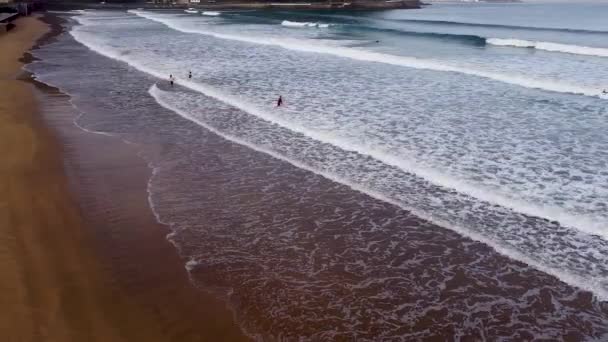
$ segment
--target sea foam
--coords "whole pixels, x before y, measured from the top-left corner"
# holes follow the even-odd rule
[[[608,49],[604,48],[580,46],[576,45],[564,44],[548,42],[514,39],[492,38],[487,38],[486,40],[487,44],[498,46],[503,46],[525,48],[530,48],[547,51],[591,56],[608,57]]]
[[[321,28],[325,28],[329,27],[329,24],[320,23],[312,22],[297,22],[285,20],[283,21],[282,21],[281,25],[289,27],[304,28],[308,27]]]
[[[454,189],[460,193],[525,214],[553,221],[557,221],[566,226],[574,228],[586,233],[601,236],[608,239],[608,233],[601,220],[594,216],[582,215],[576,215],[566,212],[562,208],[527,202],[501,194],[477,184],[472,184],[464,180],[439,172],[432,168],[422,166],[402,156],[397,157],[382,151],[362,145],[350,140],[346,140],[334,135],[312,130],[293,122],[284,119],[259,108],[243,97],[230,94],[213,87],[197,82],[186,80],[176,79],[176,83],[216,99],[264,120],[302,134],[315,140],[336,146],[346,151],[351,151],[370,156],[384,164],[394,166],[409,173],[414,174],[432,183],[447,189]],[[86,38],[87,34],[75,28],[71,32],[75,39],[91,49],[109,57],[122,61],[142,71],[161,79],[166,79],[166,73],[152,68],[129,57],[107,46],[97,44],[92,40]]]
[[[266,37],[258,37],[214,32],[209,30],[181,26],[179,20],[159,16],[143,11],[130,10],[129,12],[137,15],[163,24],[175,30],[187,33],[202,34],[218,38],[256,44],[278,46],[289,50],[333,55],[360,61],[382,63],[418,69],[464,74],[528,88],[569,94],[582,95],[602,98],[602,89],[562,82],[558,80],[529,78],[524,76],[511,75],[478,69],[454,65],[432,60],[389,54],[349,47],[332,46],[321,44],[309,39],[301,39]]]

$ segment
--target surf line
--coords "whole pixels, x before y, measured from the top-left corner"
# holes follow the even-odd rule
[[[417,69],[455,73],[478,77],[531,89],[536,89],[553,92],[587,96],[607,99],[602,94],[602,89],[580,86],[549,80],[542,80],[502,74],[488,71],[470,69],[463,67],[445,64],[432,60],[428,60],[411,57],[386,54],[361,49],[315,44],[302,39],[266,38],[260,38],[219,33],[198,29],[193,29],[181,27],[170,20],[162,19],[141,11],[129,10],[129,12],[150,20],[161,23],[174,30],[186,33],[206,35],[221,39],[238,41],[260,45],[275,46],[294,51],[324,54],[361,61],[381,63]]]
[[[489,246],[498,253],[514,260],[522,262],[540,271],[553,276],[572,286],[591,292],[601,300],[608,300],[608,291],[600,280],[587,277],[574,273],[566,272],[562,269],[545,264],[535,258],[530,257],[520,251],[491,238],[466,228],[448,222],[419,210],[405,206],[398,201],[374,190],[328,172],[316,169],[299,161],[292,159],[264,146],[260,146],[249,142],[239,137],[223,132],[179,108],[173,106],[163,99],[164,91],[159,89],[155,83],[149,88],[148,93],[154,98],[159,105],[205,128],[223,138],[292,165],[300,169],[316,174],[333,182],[347,186],[353,190],[407,211],[424,220],[453,231],[461,235]]]
[[[175,83],[203,94],[225,103],[268,122],[303,135],[311,139],[333,145],[345,151],[349,151],[368,156],[385,164],[393,166],[430,182],[445,189],[453,189],[462,194],[490,203],[496,204],[502,207],[511,209],[526,215],[557,221],[564,226],[575,229],[588,234],[598,234],[592,219],[574,218],[563,217],[530,203],[519,203],[511,198],[490,192],[462,181],[448,178],[428,168],[420,168],[415,162],[398,158],[380,151],[372,150],[344,141],[340,138],[319,133],[292,122],[287,122],[250,103],[244,98],[227,93],[205,84],[188,80],[176,80]],[[108,57],[125,63],[141,71],[165,80],[165,74],[156,70],[152,67],[145,65],[133,60],[109,47],[101,46],[86,38],[91,33],[81,32],[78,25],[69,32],[76,40],[90,49]],[[608,235],[599,234],[607,238]]]
[[[479,234],[466,228],[455,226],[425,213],[405,207],[400,203],[379,193],[343,179],[338,178],[334,175],[321,171],[320,175],[338,183],[344,184],[356,190],[409,211],[416,216],[457,232],[472,239],[493,247],[496,251],[513,259],[521,261],[539,270],[552,275],[572,285],[592,292],[602,298],[608,299],[608,290],[599,281],[574,273],[564,272],[558,268],[544,264],[540,261],[526,255],[517,250],[502,245],[500,241]],[[119,61],[123,62],[160,79],[165,79],[165,74],[130,59],[111,48],[107,48],[85,38],[90,33],[80,32],[75,26],[70,32],[76,40],[93,51]],[[252,147],[251,144],[236,137],[229,138],[204,122],[199,122],[190,119],[228,139],[262,152],[272,155],[297,167],[319,174],[319,171],[283,156],[259,146]],[[240,104],[248,107],[247,103],[236,97],[228,94],[229,99],[223,98],[226,94],[207,86],[199,84],[188,84],[198,91],[203,90],[204,94],[222,101],[227,100],[237,100],[236,107],[233,101],[227,102],[233,106],[248,112],[253,108],[239,108]],[[156,92],[157,96],[151,95],[158,100],[159,90],[154,87],[152,93]],[[256,114],[264,114],[254,108]],[[263,118],[276,124],[274,120]],[[166,108],[171,110],[175,112],[173,108]],[[183,113],[177,113],[183,116]]]

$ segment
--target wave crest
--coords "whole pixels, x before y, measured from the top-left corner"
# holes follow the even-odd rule
[[[493,28],[508,29],[523,30],[536,31],[559,32],[581,33],[588,34],[606,34],[608,31],[604,31],[583,29],[561,27],[546,27],[528,26],[514,25],[498,24],[482,23],[466,22],[442,20],[433,20],[411,19],[385,19],[389,21],[404,22],[409,22],[418,24],[431,25],[459,26],[464,27],[476,27]]]
[[[285,20],[283,20],[281,24],[281,25],[289,27],[291,27],[302,28],[307,27],[326,28],[330,26],[329,24],[320,23],[312,22],[297,22]]]
[[[359,61],[381,63],[417,69],[456,73],[488,79],[495,81],[527,88],[561,93],[581,95],[593,97],[605,98],[602,94],[602,89],[581,85],[559,82],[549,79],[536,79],[523,76],[506,74],[469,67],[453,65],[434,60],[389,54],[349,47],[335,46],[328,44],[321,44],[317,41],[303,39],[260,37],[235,34],[220,33],[200,28],[189,28],[181,26],[178,21],[159,17],[149,12],[135,11],[129,11],[139,16],[163,24],[172,29],[186,33],[200,34],[222,39],[262,45],[278,46],[288,50],[326,54]]]
[[[547,51],[583,55],[604,57],[608,57],[608,48],[602,48],[581,46],[548,42],[514,39],[491,38],[486,39],[486,43],[490,45],[526,48],[534,48],[534,49]]]

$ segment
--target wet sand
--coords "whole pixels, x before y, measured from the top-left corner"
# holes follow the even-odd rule
[[[184,262],[165,238],[168,230],[156,222],[148,206],[146,187],[151,172],[130,147],[116,138],[83,132],[72,124],[75,113],[64,94],[31,80],[21,72],[19,59],[36,41],[49,31],[49,26],[35,17],[17,19],[15,29],[0,38],[0,178],[0,271],[2,278],[0,285],[0,328],[4,341],[235,341],[245,339],[221,301],[193,288],[183,267]]]
[[[148,168],[135,156],[137,150],[157,169],[149,187],[158,217],[172,224],[173,240],[183,255],[191,257],[191,276],[197,285],[225,296],[245,330],[268,340],[352,341],[357,340],[531,340],[535,339],[577,341],[588,339],[606,340],[606,305],[597,301],[591,294],[566,285],[558,279],[496,253],[490,247],[423,220],[402,209],[215,134],[165,109],[147,91],[157,80],[110,59],[102,57],[66,36],[37,54],[45,62],[29,67],[50,83],[56,82],[72,95],[76,106],[85,113],[77,122],[88,129],[105,131],[137,143],[122,144],[116,137],[87,133],[70,124],[75,115],[64,94],[44,86],[40,95],[45,122],[58,135],[70,186],[79,206],[103,280],[116,287],[117,298],[126,298],[125,310],[136,306],[135,313],[123,316],[138,321],[123,323],[128,329],[150,323],[152,337],[129,335],[126,340],[235,340],[234,327],[223,306],[201,292],[192,291],[184,271],[184,262],[164,239],[167,229],[155,223],[146,200],[145,185],[151,175]],[[215,102],[202,102],[208,121],[222,124],[234,122],[249,130],[263,131],[267,126],[255,117]],[[158,87],[172,95],[189,91],[165,84]],[[47,77],[58,67],[61,77]]]

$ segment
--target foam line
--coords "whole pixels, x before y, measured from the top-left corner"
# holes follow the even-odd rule
[[[232,40],[256,44],[276,46],[295,51],[325,54],[361,61],[382,63],[418,69],[456,73],[479,77],[532,89],[538,89],[547,91],[596,97],[602,98],[602,89],[568,84],[553,80],[543,80],[473,69],[445,64],[435,61],[410,57],[393,55],[353,48],[318,44],[310,40],[266,37],[262,38],[230,34],[218,33],[198,28],[186,28],[176,25],[175,21],[163,19],[142,11],[130,10],[130,12],[147,19],[161,23],[172,29],[183,32],[206,35],[221,39]]]
[[[309,129],[296,123],[287,121],[255,106],[242,97],[229,94],[208,85],[183,79],[177,79],[175,83],[196,91],[232,106],[266,121],[303,135],[314,140],[333,145],[343,150],[354,152],[371,157],[387,165],[393,166],[447,189],[453,189],[468,196],[531,216],[543,218],[552,221],[557,221],[565,226],[577,229],[585,233],[600,236],[608,240],[608,232],[602,225],[602,220],[592,216],[575,215],[565,212],[562,208],[538,205],[515,199],[479,185],[474,185],[462,180],[440,173],[433,169],[419,166],[416,162],[375,149],[332,135]],[[137,69],[160,79],[166,79],[167,73],[161,72],[129,58],[130,55],[124,55],[108,47],[100,46],[91,41],[86,39],[86,35],[79,31],[75,26],[70,32],[76,40],[90,49],[108,57],[124,62]]]
[[[604,48],[590,47],[556,43],[548,42],[513,39],[491,38],[486,39],[486,43],[491,45],[527,48],[535,48],[533,49],[548,51],[591,56],[608,57],[608,49]]]
[[[405,207],[400,203],[384,195],[373,190],[351,182],[345,179],[337,177],[333,174],[312,168],[307,165],[277,153],[265,147],[252,144],[240,138],[220,131],[186,112],[172,106],[161,98],[167,93],[162,91],[154,83],[149,90],[149,94],[163,107],[174,112],[186,119],[196,123],[223,138],[256,151],[269,155],[276,159],[281,160],[301,169],[314,173],[334,182],[345,185],[356,191],[403,209],[424,220],[454,231],[461,235],[490,246],[497,252],[510,258],[524,263],[538,270],[556,277],[568,284],[593,293],[601,300],[608,300],[608,293],[599,279],[591,279],[565,272],[563,270],[548,266],[537,260],[531,258],[514,249],[502,246],[499,241],[495,241],[468,229],[455,225],[414,209]]]
[[[463,22],[439,20],[404,19],[378,19],[387,21],[406,22],[431,25],[463,26],[466,27],[474,27],[495,28],[517,30],[539,31],[558,32],[593,34],[607,34],[608,31],[592,30],[568,28],[548,27],[527,26],[479,23]]]
[[[322,28],[326,28],[329,27],[329,24],[318,23],[314,22],[296,22],[285,20],[283,20],[281,24],[281,25],[289,27],[303,28],[308,27]]]
[[[432,26],[455,26],[470,27],[493,28],[526,31],[539,31],[556,32],[577,33],[603,35],[608,34],[608,31],[602,30],[595,30],[560,27],[550,27],[530,26],[484,23],[464,22],[444,20],[406,19],[408,18],[395,19],[375,17],[365,17],[341,14],[327,14],[315,13],[316,16],[322,17],[361,21],[359,20],[375,21],[424,24]],[[289,14],[295,15],[300,13],[293,12]]]
[[[187,113],[175,112],[197,123],[215,133],[227,139],[257,151],[265,153],[298,167],[318,174],[328,179],[348,186],[357,191],[365,193],[372,197],[402,208],[421,218],[457,232],[474,240],[487,244],[502,254],[523,262],[541,271],[555,276],[569,284],[595,293],[599,298],[608,299],[608,291],[599,279],[586,277],[566,272],[560,269],[546,265],[542,261],[535,258],[531,258],[516,250],[468,229],[450,223],[414,209],[405,207],[400,203],[378,192],[347,180],[338,178],[334,175],[326,172],[315,170],[308,166],[280,155],[269,149],[251,144],[237,137],[224,134],[203,122],[191,117]],[[332,144],[349,151],[354,151],[373,157],[390,165],[395,165],[407,171],[427,179],[438,176],[434,182],[445,182],[451,189],[464,184],[454,183],[448,178],[431,170],[419,169],[415,172],[408,171],[407,167],[418,167],[414,164],[410,165],[402,160],[359,146],[332,136],[327,136],[272,116],[250,104],[242,97],[230,95],[212,87],[206,85],[185,80],[178,79],[177,83],[184,86],[231,105],[248,113],[316,140]],[[102,55],[124,62],[141,71],[162,79],[166,78],[165,72],[160,72],[151,67],[130,59],[129,55],[124,55],[110,47],[97,44],[93,39],[87,38],[88,33],[79,31],[79,26],[75,26],[70,32],[75,39],[92,50]],[[152,87],[149,92],[164,107],[173,110],[170,105],[162,101],[161,97],[162,93],[157,87]],[[493,194],[485,190],[476,188],[477,198]],[[511,205],[512,199],[506,199]]]

